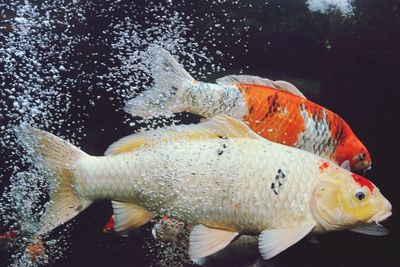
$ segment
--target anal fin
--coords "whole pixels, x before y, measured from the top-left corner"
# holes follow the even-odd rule
[[[112,203],[115,219],[115,223],[114,228],[116,232],[122,232],[131,229],[139,227],[145,224],[150,221],[153,217],[152,213],[141,207],[137,205],[131,203],[112,201]]]

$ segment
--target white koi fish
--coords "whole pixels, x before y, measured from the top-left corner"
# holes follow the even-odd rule
[[[35,129],[27,129],[24,136],[29,136],[38,159],[53,172],[51,179],[55,181],[52,186],[51,201],[42,218],[37,235],[42,235],[73,218],[95,201],[104,199],[112,201],[115,218],[115,231],[121,231],[146,224],[153,218],[165,215],[193,226],[189,240],[189,255],[195,263],[223,248],[241,234],[259,236],[259,249],[263,259],[269,259],[291,246],[311,232],[319,233],[348,229],[378,235],[387,233],[379,223],[391,215],[391,204],[370,181],[311,153],[265,140],[254,133],[243,123],[225,116],[218,116],[200,124],[178,126],[136,134],[123,138],[110,146],[105,156],[97,157],[88,155],[72,145],[49,133]]]

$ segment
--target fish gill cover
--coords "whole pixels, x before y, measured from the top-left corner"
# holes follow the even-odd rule
[[[21,139],[19,133],[28,125],[50,131],[78,145],[87,134],[86,130],[96,123],[100,123],[102,131],[106,131],[107,124],[90,120],[94,108],[103,105],[123,118],[125,124],[136,127],[149,128],[176,121],[163,118],[155,121],[135,121],[122,111],[125,102],[152,84],[145,52],[149,44],[157,44],[165,48],[178,58],[195,78],[205,78],[214,73],[223,72],[225,67],[234,65],[240,74],[248,67],[236,63],[236,54],[231,52],[235,48],[247,54],[251,34],[262,32],[263,28],[246,15],[238,12],[268,7],[268,1],[237,1],[207,0],[205,5],[194,1],[120,1],[62,1],[58,0],[36,1],[12,1],[0,2],[0,95],[1,122],[0,127],[0,151],[4,167],[0,174],[3,191],[0,208],[2,229],[10,229],[18,233],[12,248],[12,255],[6,262],[12,266],[44,265],[60,258],[69,248],[68,236],[70,225],[60,230],[63,234],[51,234],[44,242],[46,253],[32,261],[32,256],[25,249],[31,242],[48,197],[48,184],[43,178],[43,171],[32,163],[29,153],[25,153],[28,143]],[[153,258],[153,264],[170,264],[173,259],[179,264],[188,263],[178,246],[167,250],[163,244],[151,244],[154,250],[163,255]],[[350,14],[351,1],[323,1],[310,0],[306,3],[311,10],[325,12],[335,7],[344,14]],[[223,58],[225,66],[219,64]]]

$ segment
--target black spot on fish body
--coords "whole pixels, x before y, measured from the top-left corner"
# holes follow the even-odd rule
[[[270,105],[269,104],[268,111],[265,116],[266,117],[271,114],[272,114],[273,110],[273,107]]]
[[[276,194],[274,195],[278,195],[279,191],[279,189],[283,184],[283,180],[286,176],[284,172],[280,169],[279,169],[277,174],[275,176],[275,182],[272,183],[271,186],[272,191]]]
[[[278,195],[278,193],[275,189],[275,185],[273,182],[271,185],[271,188],[275,194],[276,195]]]
[[[226,144],[222,144],[222,148],[219,149],[218,148],[217,153],[219,156],[223,154],[225,149],[227,148],[227,145]]]
[[[278,96],[276,93],[272,98],[271,104],[273,112],[276,112],[278,107]]]
[[[252,104],[249,109],[249,114],[251,114],[253,112],[254,108],[254,107]]]
[[[228,137],[219,135],[218,138],[223,139],[228,139]]]
[[[285,178],[286,175],[285,175],[281,169],[278,170],[278,174],[281,178]]]

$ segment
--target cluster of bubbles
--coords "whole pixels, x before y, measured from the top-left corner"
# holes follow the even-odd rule
[[[344,15],[348,16],[353,14],[353,0],[307,0],[307,4],[310,10],[316,12],[326,13],[331,11],[332,9],[335,10],[335,9],[340,12]]]
[[[87,109],[98,104],[106,96],[117,112],[122,110],[125,101],[152,85],[152,81],[146,57],[146,50],[149,44],[158,44],[172,53],[195,78],[201,79],[225,70],[219,63],[223,58],[225,66],[233,65],[236,56],[230,52],[233,46],[240,47],[245,54],[252,23],[246,24],[248,18],[228,10],[227,5],[236,10],[258,8],[253,5],[268,5],[268,1],[251,4],[250,1],[207,0],[202,3],[195,1],[126,1],[120,0],[110,1],[48,0],[42,1],[14,0],[0,3],[0,114],[0,151],[3,161],[3,169],[0,178],[4,189],[0,209],[2,226],[18,232],[16,253],[12,256],[12,265],[17,266],[34,264],[25,249],[36,230],[45,203],[48,198],[48,185],[41,170],[33,166],[18,133],[29,125],[50,131],[76,144],[85,136],[85,126],[88,120]],[[46,256],[42,258],[40,263],[45,263],[61,257],[68,244],[65,237],[68,229],[60,236],[46,239]],[[310,10],[328,10],[323,6],[335,6],[345,14],[351,8],[350,1],[326,1],[307,0]],[[153,122],[144,121],[145,128],[152,128],[166,120]],[[124,115],[126,124],[136,125],[128,115]],[[160,245],[164,252],[166,245]]]
[[[28,125],[48,130],[77,144],[84,135],[85,123],[88,119],[85,111],[88,106],[96,105],[99,100],[106,95],[117,111],[122,108],[125,100],[152,83],[146,60],[146,49],[149,44],[159,44],[180,57],[187,67],[199,77],[221,70],[220,65],[210,62],[219,62],[212,56],[223,57],[221,52],[206,50],[216,40],[212,27],[222,27],[218,23],[210,27],[208,36],[201,45],[195,41],[194,36],[199,33],[193,30],[193,23],[205,19],[185,14],[184,7],[191,4],[181,3],[177,5],[171,1],[159,3],[148,1],[143,4],[136,4],[129,1],[102,1],[98,3],[90,1],[44,1],[39,4],[33,1],[11,1],[0,6],[2,20],[0,37],[2,44],[0,49],[1,71],[1,94],[0,105],[2,120],[0,131],[1,153],[5,159],[2,180],[6,188],[1,201],[2,226],[17,232],[16,244],[19,249],[13,256],[14,266],[33,264],[25,252],[26,246],[32,241],[30,237],[35,233],[43,208],[43,204],[48,198],[47,184],[40,170],[31,165],[31,160],[25,151],[23,142],[18,136],[19,131]],[[46,256],[40,261],[44,263],[61,256],[63,249],[67,247],[67,242],[58,237],[46,242]],[[222,5],[223,1],[209,1],[213,5]],[[77,114],[71,114],[72,110],[82,110]],[[148,124],[148,129],[155,126],[154,122]],[[206,14],[210,20],[216,14]]]

